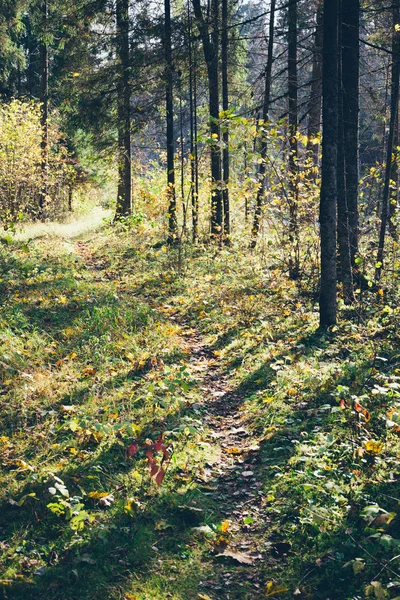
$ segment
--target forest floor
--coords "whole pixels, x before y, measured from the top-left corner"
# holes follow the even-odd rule
[[[356,308],[342,310],[339,325],[326,333],[317,332],[317,312],[309,293],[261,256],[234,245],[227,248],[190,247],[168,248],[152,239],[148,231],[118,231],[103,224],[101,216],[83,224],[29,230],[15,239],[4,238],[0,254],[0,596],[6,599],[245,600],[294,597],[337,600],[399,597],[400,499],[399,478],[400,386],[399,309],[388,291],[364,292]]]

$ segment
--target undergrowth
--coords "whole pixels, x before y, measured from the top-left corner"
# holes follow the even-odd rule
[[[400,310],[379,291],[367,291],[351,316],[327,333],[316,333],[317,315],[312,296],[257,253],[239,252],[238,241],[226,248],[202,247],[167,248],[145,233],[120,231],[106,227],[64,244],[56,237],[10,242],[2,247],[0,256],[1,316],[0,456],[2,465],[0,495],[1,592],[5,598],[77,599],[102,598],[136,600],[290,597],[331,599],[394,598],[400,595],[399,554],[399,501],[400,359],[398,329]],[[200,337],[207,346],[210,364],[216,364],[241,403],[242,419],[257,446],[255,476],[241,485],[256,486],[262,497],[261,510],[248,516],[240,536],[256,538],[260,554],[253,567],[232,565],[213,559],[213,549],[224,522],[224,501],[200,480],[203,471],[220,460],[221,449],[207,427],[201,375],[196,371],[191,344]],[[262,574],[262,586],[251,579],[254,568]]]

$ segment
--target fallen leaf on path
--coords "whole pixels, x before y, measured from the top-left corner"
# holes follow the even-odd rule
[[[253,559],[249,554],[237,552],[226,549],[223,552],[216,555],[218,557],[227,557],[232,559],[240,563],[241,564],[246,564],[250,565],[254,563]]]
[[[82,370],[82,375],[87,376],[92,376],[96,374],[96,369],[90,366],[87,367]]]

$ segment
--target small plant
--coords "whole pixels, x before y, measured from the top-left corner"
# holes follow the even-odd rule
[[[92,523],[95,517],[88,513],[80,496],[70,496],[69,491],[63,481],[58,477],[53,474],[52,479],[53,485],[48,488],[48,492],[56,500],[47,504],[47,508],[54,514],[59,517],[64,517],[69,524],[69,525],[75,532],[84,529],[85,525]]]

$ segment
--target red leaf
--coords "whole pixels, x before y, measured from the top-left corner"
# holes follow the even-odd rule
[[[159,452],[161,450],[165,451],[166,447],[162,442],[158,441],[154,443],[154,447],[156,452]]]
[[[132,457],[137,453],[138,449],[138,445],[136,444],[132,444],[128,446],[128,454],[131,458]]]
[[[363,412],[364,409],[363,408],[357,401],[355,401],[353,407],[355,411],[361,413],[359,412]]]
[[[346,403],[344,399],[342,399],[339,404],[339,406],[343,411],[346,407]]]
[[[157,485],[161,485],[162,482],[165,476],[165,473],[164,469],[160,468],[155,478],[155,483],[156,481]]]
[[[159,472],[160,468],[158,464],[156,463],[154,463],[151,465],[150,476],[154,476]]]

